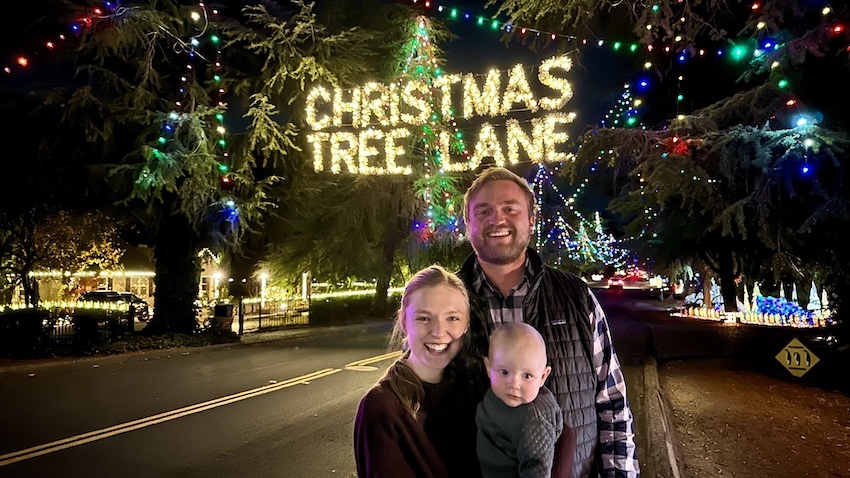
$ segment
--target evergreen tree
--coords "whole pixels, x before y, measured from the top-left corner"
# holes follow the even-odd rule
[[[308,81],[338,81],[337,75],[364,71],[364,45],[370,36],[356,28],[341,28],[325,25],[314,13],[312,4],[260,2],[242,7],[237,1],[231,9],[175,0],[147,0],[131,6],[115,6],[94,12],[84,5],[70,13],[77,46],[70,59],[76,67],[78,78],[43,93],[42,115],[61,113],[65,130],[52,141],[67,146],[67,156],[95,176],[104,179],[128,211],[133,211],[150,226],[156,264],[155,314],[146,331],[192,331],[196,326],[194,305],[200,274],[199,251],[206,246],[216,251],[238,249],[247,230],[257,227],[270,204],[268,195],[273,186],[296,169],[297,161],[283,161],[299,148],[293,139],[298,130],[290,120],[297,109],[295,102]],[[226,117],[243,99],[249,124],[246,133],[235,136],[226,131]]]
[[[648,4],[639,2],[589,2],[582,0],[559,2],[505,0],[489,2],[516,21],[533,21],[541,28],[579,33],[593,32],[600,37],[628,41],[620,32],[628,24],[643,46],[640,62],[651,65],[647,79],[660,85],[649,100],[644,122],[657,125],[646,129],[598,129],[584,136],[575,167],[580,168],[599,160],[594,151],[614,151],[609,165],[629,170],[633,185],[611,207],[634,219],[629,231],[644,232],[643,239],[656,256],[672,265],[677,261],[703,261],[719,278],[727,308],[734,307],[737,291],[734,280],[742,274],[752,280],[810,277],[815,272],[830,278],[828,287],[837,299],[850,285],[845,264],[833,234],[848,229],[847,188],[842,175],[848,139],[844,132],[850,118],[841,90],[850,78],[846,53],[848,45],[848,6],[835,9],[826,3],[783,0],[767,3],[662,0]]]

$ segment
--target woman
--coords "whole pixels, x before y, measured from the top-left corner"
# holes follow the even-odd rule
[[[457,277],[438,266],[432,266],[417,273],[405,287],[392,336],[403,344],[404,355],[391,366],[383,378],[361,400],[354,427],[354,444],[358,475],[362,478],[383,477],[472,477],[481,476],[475,449],[475,410],[486,389],[483,368],[466,354],[466,335],[469,324],[469,303],[465,286]]]

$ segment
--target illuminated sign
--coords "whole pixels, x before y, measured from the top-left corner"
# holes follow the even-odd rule
[[[537,69],[535,89],[530,83],[524,67],[520,64],[507,71],[491,70],[479,80],[474,74],[441,75],[431,86],[422,79],[403,80],[390,84],[369,83],[352,89],[315,87],[308,92],[306,103],[306,121],[310,131],[307,137],[316,171],[329,171],[336,174],[345,172],[357,174],[412,174],[410,147],[417,127],[436,121],[436,117],[470,119],[478,117],[500,119],[499,125],[486,121],[478,126],[478,134],[467,159],[452,161],[449,145],[453,141],[449,131],[435,131],[444,171],[462,171],[476,168],[483,157],[492,156],[498,166],[517,164],[522,158],[534,162],[557,162],[569,159],[570,155],[560,150],[570,137],[564,130],[575,118],[575,113],[559,112],[573,96],[572,87],[565,77],[572,65],[568,56],[558,56],[543,61]],[[521,121],[515,117],[518,112],[535,115],[529,121]],[[542,96],[533,92],[544,88],[550,90]]]

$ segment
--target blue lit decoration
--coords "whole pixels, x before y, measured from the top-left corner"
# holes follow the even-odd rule
[[[793,322],[801,323],[810,326],[815,326],[815,316],[813,312],[806,310],[782,297],[778,298],[772,297],[755,296],[756,313],[769,315],[777,317],[780,322],[778,325],[789,325]]]

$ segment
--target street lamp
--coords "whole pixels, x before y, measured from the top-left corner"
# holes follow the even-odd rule
[[[267,273],[263,272],[260,277],[261,281],[261,308],[265,308],[266,289],[268,277],[269,277]]]

